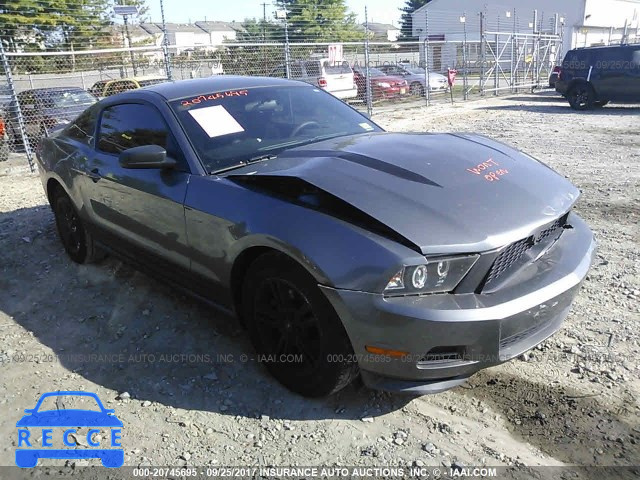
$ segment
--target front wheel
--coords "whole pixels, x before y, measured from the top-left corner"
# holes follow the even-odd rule
[[[60,187],[54,194],[52,200],[52,205],[59,236],[66,252],[73,261],[80,264],[92,263],[104,257],[104,253],[96,246],[92,236],[86,229],[84,224],[70,198]]]
[[[341,321],[329,302],[317,286],[317,282],[299,265],[288,257],[278,253],[269,253],[258,258],[250,267],[244,282],[242,292],[242,313],[259,360],[278,381],[291,391],[309,397],[323,397],[336,392],[348,385],[359,374],[350,343]]]
[[[424,96],[424,91],[425,93],[424,87],[419,83],[415,82],[410,85],[410,94],[414,96]]]
[[[571,107],[575,110],[582,111],[593,108],[595,101],[596,103],[595,93],[593,89],[590,85],[585,83],[576,85],[571,88],[568,93],[567,98]]]

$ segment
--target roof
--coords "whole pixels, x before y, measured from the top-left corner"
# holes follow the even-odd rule
[[[165,27],[167,32],[182,32],[201,33],[199,34],[206,33],[201,28],[194,24],[167,23],[165,23]],[[162,31],[162,26],[160,23],[159,27]]]
[[[143,90],[136,90],[125,92],[119,95],[132,95],[139,94],[144,91],[149,92],[154,92],[162,96],[168,100],[173,100],[191,96],[198,96],[216,92],[258,87],[277,86],[304,86],[311,87],[310,84],[298,81],[269,77],[239,76],[225,75],[217,75],[211,77],[167,82],[147,87]]]
[[[215,32],[224,31],[231,32],[236,31],[243,30],[241,26],[232,23],[219,21],[196,21],[195,23],[198,27],[207,32]]]
[[[400,28],[395,26],[391,24],[378,23],[372,22],[368,22],[368,26],[369,30],[376,32],[383,32],[385,33],[390,30],[400,30]]]

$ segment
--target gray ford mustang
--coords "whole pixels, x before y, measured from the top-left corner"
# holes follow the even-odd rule
[[[342,388],[359,374],[369,387],[416,394],[435,393],[459,385],[478,370],[507,361],[536,346],[559,328],[590,266],[596,248],[591,230],[571,209],[580,194],[570,182],[533,158],[490,138],[469,134],[387,133],[369,119],[315,86],[281,79],[224,76],[162,84],[109,97],[86,110],[76,120],[40,143],[38,166],[64,248],[74,262],[87,263],[111,252],[140,268],[236,314],[245,325],[262,363],[287,388],[306,396],[325,396]]]

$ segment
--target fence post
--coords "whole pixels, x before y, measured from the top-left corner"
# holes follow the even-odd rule
[[[7,81],[11,94],[12,101],[15,106],[15,112],[10,113],[14,113],[18,122],[19,133],[23,143],[29,166],[31,172],[34,173],[35,169],[31,148],[25,129],[24,116],[23,118],[21,107],[18,101],[17,95],[13,81],[11,67],[5,53],[3,41],[0,38],[0,56],[7,80]],[[14,144],[15,146],[15,137],[13,139]]]
[[[424,53],[425,65],[424,63],[425,75],[425,86],[424,90],[425,96],[426,106],[430,106],[430,88],[429,65],[430,62],[429,55],[430,46],[429,41],[429,24],[428,20],[429,14],[429,10],[425,8],[425,32]]]
[[[495,55],[494,78],[494,96],[498,96],[499,80],[499,70],[500,48],[500,43],[499,32],[496,32],[495,37],[495,50],[494,57]]]
[[[284,16],[285,38],[285,61],[286,77],[288,80],[291,76],[290,65],[290,49],[288,31],[288,19],[287,17],[288,13],[285,8],[284,12],[285,18]]]
[[[466,12],[463,12],[463,35],[464,33],[463,40],[463,99],[468,101],[468,80],[467,63],[468,59],[467,52],[467,40],[466,17]]]
[[[365,99],[367,108],[367,112],[370,117],[372,114],[372,96],[370,76],[370,68],[369,45],[369,37],[368,18],[368,14],[367,7],[365,4],[365,46],[364,44],[365,52]]]
[[[486,69],[485,71],[486,63],[486,47],[485,24],[485,20],[484,13],[482,10],[479,15],[480,15],[480,32],[481,48],[480,56],[481,54],[480,77],[480,92],[481,96],[485,96],[485,77]]]

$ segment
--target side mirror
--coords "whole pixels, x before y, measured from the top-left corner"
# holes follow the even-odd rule
[[[146,145],[128,149],[120,153],[119,158],[119,163],[123,168],[134,169],[170,169],[176,167],[176,160],[167,157],[165,148],[155,145]]]

